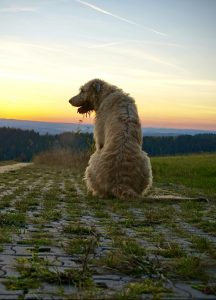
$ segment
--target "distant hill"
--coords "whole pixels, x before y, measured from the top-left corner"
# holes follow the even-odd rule
[[[5,127],[16,128],[26,130],[33,130],[43,135],[47,133],[52,135],[59,134],[65,132],[73,132],[92,133],[94,126],[90,124],[63,123],[48,122],[28,121],[23,120],[5,119],[0,119],[0,127]],[[175,136],[188,134],[193,135],[205,133],[212,133],[216,134],[216,131],[204,130],[185,129],[167,128],[157,128],[147,127],[142,129],[144,136]]]
[[[207,134],[216,134],[216,131],[205,130],[197,129],[186,129],[168,128],[157,128],[145,127],[147,128],[142,128],[142,129],[144,136],[171,136],[188,135]]]
[[[41,134],[45,134],[47,133],[52,135],[59,134],[65,132],[75,132],[79,131],[85,133],[89,133],[93,132],[93,126],[89,124],[64,123],[47,122],[31,121],[24,120],[6,119],[1,119],[0,117],[0,127],[7,127],[20,129],[25,130],[33,130]]]

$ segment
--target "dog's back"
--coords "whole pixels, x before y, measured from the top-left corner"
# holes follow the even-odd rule
[[[96,141],[96,145],[100,145],[99,149],[111,147],[111,149],[117,144],[122,144],[124,139],[126,143],[129,138],[132,139],[134,144],[139,144],[141,147],[142,141],[142,136],[141,127],[138,115],[136,106],[133,98],[119,92],[116,92],[106,97],[102,103],[96,117],[96,122],[95,126],[94,135]],[[118,140],[121,139],[121,141]],[[111,144],[114,143],[114,145]]]
[[[147,186],[151,184],[151,167],[149,159],[146,154],[142,151],[142,136],[141,127],[134,99],[120,92],[116,92],[108,96],[101,105],[97,113],[96,119],[95,134],[96,146],[99,151],[97,165],[99,170],[95,173],[97,185],[100,187],[100,194],[112,194],[119,198],[135,198],[139,196]]]

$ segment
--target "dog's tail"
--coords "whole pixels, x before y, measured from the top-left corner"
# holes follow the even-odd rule
[[[112,189],[112,194],[117,198],[124,200],[130,200],[137,199],[141,199],[141,196],[138,194],[133,190],[127,186],[122,184],[120,184],[116,186]]]

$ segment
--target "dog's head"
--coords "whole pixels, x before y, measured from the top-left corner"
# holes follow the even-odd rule
[[[102,93],[105,82],[99,79],[95,79],[86,83],[85,85],[81,86],[79,94],[78,94],[70,99],[69,102],[72,106],[79,107],[78,109],[78,113],[83,114],[85,114],[97,109]]]

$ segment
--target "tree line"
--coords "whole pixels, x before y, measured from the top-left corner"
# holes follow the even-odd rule
[[[90,150],[93,146],[93,135],[89,133],[71,132],[67,132],[56,135],[49,135],[51,134],[42,135],[32,130],[25,130],[2,127],[0,130],[0,161],[7,160],[29,161],[37,154],[49,150],[65,148],[78,152]],[[143,138],[143,150],[147,152],[151,156],[158,156],[182,154],[209,152],[216,152],[216,134],[196,134],[198,135],[162,136],[157,137],[149,136]]]
[[[162,156],[167,155],[186,154],[196,153],[209,152],[216,152],[216,134],[197,134],[195,135],[188,135],[170,136],[148,137],[143,137],[143,145],[146,152],[153,156]]]

